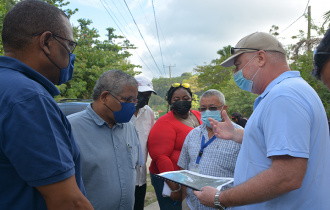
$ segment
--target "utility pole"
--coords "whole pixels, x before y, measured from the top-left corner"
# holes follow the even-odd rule
[[[311,36],[311,6],[308,6],[308,26],[307,41],[306,39],[307,43],[307,51],[308,53],[311,49],[311,44],[310,40]]]
[[[170,82],[170,86],[171,84],[171,67],[176,67],[176,65],[172,66],[170,65],[168,66],[164,66],[164,68],[167,67],[169,67],[169,72]]]

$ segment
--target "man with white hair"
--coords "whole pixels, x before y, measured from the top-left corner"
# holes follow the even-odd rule
[[[300,75],[299,71],[291,71],[286,60],[286,53],[281,44],[276,38],[266,33],[257,32],[242,38],[232,50],[232,56],[225,61],[221,65],[225,67],[236,65],[233,76],[237,85],[242,89],[260,95],[255,101],[253,112],[249,119],[244,131],[236,129],[232,124],[226,112],[221,112],[225,122],[218,122],[211,119],[211,124],[216,136],[225,139],[230,139],[242,144],[235,168],[234,183],[235,187],[220,192],[214,188],[205,187],[199,192],[193,192],[204,205],[216,207],[222,209],[235,206],[235,209],[328,209],[330,205],[330,181],[329,177],[330,171],[330,148],[329,129],[324,107],[316,92]]]
[[[137,101],[138,87],[137,81],[130,75],[119,70],[109,70],[101,75],[94,86],[93,93],[93,102],[83,111],[67,116],[72,126],[72,131],[81,152],[82,166],[82,176],[86,191],[86,195],[95,209],[102,210],[116,209],[117,210],[124,210],[133,209],[134,203],[134,195],[136,176],[136,168],[143,164],[143,159],[138,135],[133,124],[129,122],[135,111],[135,105]]]
[[[183,145],[180,156],[177,164],[183,169],[196,171],[201,174],[219,177],[233,177],[234,175],[235,166],[238,154],[241,146],[237,142],[224,140],[215,136],[212,128],[208,119],[211,118],[217,121],[222,121],[221,114],[221,110],[227,110],[227,106],[225,103],[225,97],[219,90],[211,89],[203,93],[200,99],[200,108],[202,124],[191,131],[187,136]],[[203,210],[211,210],[212,208],[202,205],[193,193],[192,189],[186,187],[187,197],[187,203],[190,209]],[[243,128],[232,122],[233,126],[238,129],[242,129]],[[233,185],[231,184],[225,187],[230,187]]]

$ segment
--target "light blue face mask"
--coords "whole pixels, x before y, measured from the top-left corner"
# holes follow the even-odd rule
[[[211,127],[210,122],[208,119],[208,118],[212,118],[217,121],[220,122],[222,121],[221,114],[222,109],[220,110],[213,111],[207,110],[203,112],[201,112],[201,121],[207,125],[209,127]]]
[[[242,69],[238,71],[234,74],[233,75],[234,80],[237,85],[243,90],[250,92],[252,91],[253,81],[254,78],[257,74],[261,67],[259,67],[259,68],[251,80],[244,78],[242,70],[254,59],[257,54],[242,68]]]

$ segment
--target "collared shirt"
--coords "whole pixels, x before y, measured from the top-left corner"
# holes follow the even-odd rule
[[[95,209],[101,210],[118,209],[124,210],[133,209],[134,203],[134,196],[136,176],[136,167],[143,164],[143,159],[140,144],[136,130],[132,123],[115,124],[112,129],[101,117],[97,115],[90,105],[85,110],[68,116],[73,132],[81,153],[82,167],[82,176],[86,191],[87,197]]]
[[[250,117],[245,128],[241,150],[237,161],[234,179],[234,184],[238,185],[261,173],[271,167],[272,162],[269,157],[273,156],[284,155],[308,159],[307,168],[302,185],[299,189],[291,191],[274,199],[265,202],[234,208],[238,209],[328,209],[330,205],[330,181],[329,177],[330,171],[330,147],[329,130],[325,110],[321,101],[316,92],[300,77],[300,73],[295,71],[286,71],[270,83],[265,90],[255,101],[253,114]]]
[[[139,167],[137,167],[137,174],[136,185],[141,186],[145,184],[146,184],[147,176],[147,171],[146,164],[148,156],[147,142],[149,134],[151,129],[154,124],[154,113],[152,109],[147,105],[143,106],[145,107],[140,108],[138,113],[137,116],[133,115],[130,121],[134,124],[138,133],[140,141],[144,159],[144,164]]]
[[[47,209],[44,198],[35,187],[52,184],[66,179],[74,175],[78,186],[84,194],[85,193],[81,178],[80,157],[79,151],[72,135],[70,125],[64,114],[62,113],[53,97],[61,92],[46,78],[33,69],[16,59],[3,56],[0,59],[0,166],[0,209],[19,209],[34,210]]]
[[[217,138],[204,149],[203,154],[198,165],[199,173],[201,174],[219,177],[233,177],[237,158],[241,145],[233,141]],[[190,132],[187,136],[183,145],[179,159],[178,164],[181,168],[189,170],[191,169],[195,169],[196,165],[196,160],[198,156],[201,147],[202,135],[205,139],[206,144],[209,140],[208,133],[206,125],[204,123],[197,127]],[[187,203],[191,209],[202,210],[210,210],[215,208],[207,207],[201,204],[194,194],[192,189],[187,188]],[[241,129],[243,128],[233,122],[234,127]],[[226,187],[233,186],[231,184]]]

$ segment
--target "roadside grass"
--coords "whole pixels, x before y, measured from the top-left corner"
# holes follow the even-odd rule
[[[150,174],[147,174],[147,185],[145,201],[144,206],[145,207],[157,201],[157,198],[155,193],[154,188],[151,183]]]

